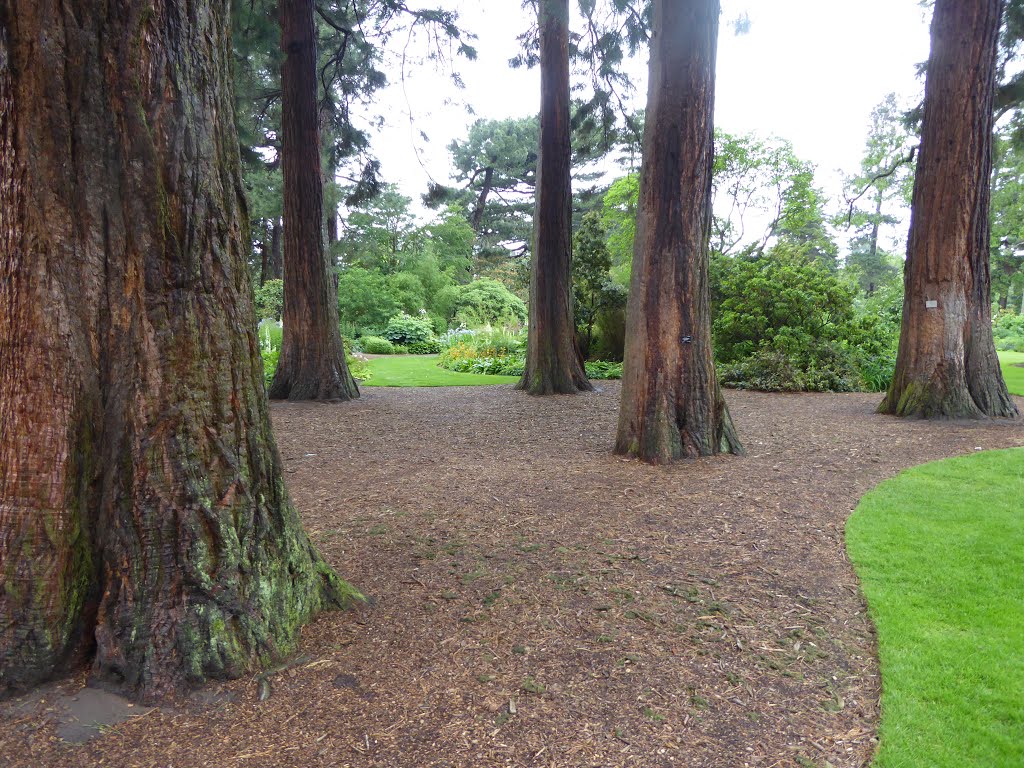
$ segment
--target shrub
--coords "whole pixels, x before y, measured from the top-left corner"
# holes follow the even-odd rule
[[[428,317],[414,317],[403,312],[390,318],[382,335],[388,340],[395,344],[407,346],[412,344],[426,342],[434,339],[433,327]]]
[[[346,356],[346,361],[350,372],[353,378],[363,382],[372,378],[372,372],[365,360],[351,356]]]
[[[358,344],[362,351],[368,354],[388,355],[395,354],[395,348],[391,341],[385,338],[373,336],[365,336],[358,339]]]
[[[255,310],[258,318],[263,319],[280,320],[283,308],[283,280],[279,279],[266,280],[263,285],[255,288],[254,293]]]
[[[435,300],[435,307],[451,322],[456,322],[469,327],[496,326],[507,326],[521,324],[526,320],[527,310],[523,301],[495,279],[482,278],[465,285],[452,285],[439,290]]]
[[[408,349],[411,354],[421,355],[424,354],[438,354],[441,350],[441,344],[435,337],[426,341],[414,342],[408,345]]]
[[[1000,310],[996,315],[993,322],[993,334],[997,351],[1013,351],[1024,352],[1024,315],[1015,314],[1006,310]]]
[[[842,350],[825,343],[803,355],[793,354],[782,349],[764,348],[738,362],[719,364],[717,370],[721,384],[741,389],[794,392],[798,391],[845,392],[860,390],[860,378],[848,355]]]
[[[854,299],[858,289],[791,245],[781,245],[758,257],[718,257],[713,260],[712,279],[714,341],[721,382],[731,386],[772,391],[847,391],[885,389],[891,380],[899,322],[892,309],[900,297],[887,293],[858,306]]]
[[[622,379],[623,365],[621,362],[602,361],[586,361],[585,366],[586,374],[589,379],[601,380]]]

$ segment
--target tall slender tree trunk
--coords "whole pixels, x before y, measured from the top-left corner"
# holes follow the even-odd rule
[[[635,246],[628,303],[623,385],[615,451],[653,463],[742,450],[718,384],[712,357],[709,285],[709,235],[711,226],[715,68],[719,12],[719,0],[654,0],[649,83]]]
[[[913,195],[901,335],[894,380],[879,410],[896,415],[929,418],[973,418],[1017,415],[1017,411],[1003,381],[994,346],[991,327],[989,264],[989,182],[992,163],[992,110],[995,87],[998,37],[1003,6],[1001,0],[936,0],[931,29],[932,43],[927,73],[920,150]]]
[[[97,0],[0,0],[0,695],[35,684],[93,652],[93,676],[147,699],[207,678],[237,676],[287,652],[297,643],[300,626],[322,608],[342,602],[347,590],[311,546],[286,493],[269,423],[246,262],[249,241],[233,115],[228,0],[111,3]]]
[[[260,241],[260,249],[261,259],[259,285],[262,287],[269,278],[268,274],[270,265],[271,251],[270,244],[267,239],[269,234],[269,221],[265,219],[261,219],[257,222],[261,232]]]
[[[337,294],[323,244],[323,182],[317,101],[316,52],[313,0],[280,0],[281,47],[285,54],[282,70],[282,162],[284,185],[284,297],[282,346],[278,367],[270,387],[271,398],[297,400],[349,400],[359,396],[359,390],[347,367],[338,322]]]
[[[271,258],[269,279],[283,279],[283,274],[282,225],[280,219],[275,218],[271,220]]]
[[[586,376],[581,353],[576,344],[571,289],[571,269],[572,227],[568,0],[539,0],[539,13],[541,88],[540,135],[537,168],[536,201],[531,269],[528,338],[525,371],[517,387],[534,396],[593,390]]]

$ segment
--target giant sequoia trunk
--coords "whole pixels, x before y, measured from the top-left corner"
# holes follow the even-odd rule
[[[329,269],[323,241],[323,183],[317,98],[316,53],[313,0],[280,0],[281,47],[285,54],[282,70],[282,164],[284,187],[284,294],[282,347],[278,366],[270,388],[270,397],[294,400],[349,400],[359,396],[358,388],[347,367],[338,321],[337,292],[333,275]]]
[[[286,494],[270,427],[246,268],[247,226],[233,118],[228,0],[139,2],[36,0],[0,0],[0,694],[31,685],[93,652],[93,676],[147,699],[210,677],[236,676],[292,649],[305,620],[346,596],[345,588],[312,547]]]
[[[1003,381],[995,351],[991,327],[989,267],[989,181],[992,159],[992,111],[996,77],[996,59],[1002,0],[936,0],[931,30],[932,42],[926,81],[922,133],[912,204],[912,216],[905,269],[905,293],[900,341],[894,380],[879,410],[897,415],[930,418],[953,418],[1015,415],[1017,411]]]
[[[571,289],[571,174],[568,0],[539,0],[541,89],[540,134],[537,168],[536,201],[531,269],[528,338],[525,370],[518,387],[533,395],[589,391],[592,387],[585,374],[582,357],[576,344]]]
[[[623,386],[615,452],[632,455],[652,463],[741,450],[715,374],[712,356],[708,281],[713,153],[713,116],[719,4],[717,0],[655,0],[653,17],[648,100],[645,125],[638,214],[627,317]]]

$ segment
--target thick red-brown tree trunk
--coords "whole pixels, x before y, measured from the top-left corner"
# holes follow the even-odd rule
[[[905,293],[900,341],[894,380],[879,410],[897,415],[927,418],[972,418],[1016,415],[1017,411],[1003,381],[993,341],[991,326],[989,266],[989,180],[992,164],[992,111],[996,80],[997,47],[1003,4],[1000,0],[936,0],[931,29],[932,42],[926,80],[922,134],[912,202],[912,214],[905,271]]]
[[[541,86],[540,135],[537,168],[536,199],[531,270],[528,337],[525,371],[517,387],[533,395],[590,391],[592,387],[585,374],[582,356],[576,344],[571,287],[571,244],[572,240],[569,49],[569,0],[539,0],[539,21]]]
[[[709,237],[712,207],[713,121],[719,0],[654,0],[649,83],[635,246],[628,303],[623,385],[615,451],[655,463],[724,452],[740,453],[741,448],[717,381],[712,357],[709,286]]]
[[[324,246],[323,181],[317,101],[316,48],[313,0],[279,0],[281,46],[285,56],[282,66],[282,120],[281,153],[284,189],[284,295],[282,347],[278,367],[270,387],[271,398],[297,400],[349,400],[359,396],[359,390],[347,367],[338,319],[337,291]]]
[[[0,0],[0,694],[33,685],[88,653],[94,653],[93,677],[146,699],[210,677],[237,676],[293,649],[302,624],[323,608],[341,603],[349,592],[310,545],[286,493],[269,422],[246,261],[248,234],[233,114],[228,0],[78,0]]]

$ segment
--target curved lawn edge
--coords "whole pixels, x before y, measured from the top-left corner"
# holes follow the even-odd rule
[[[846,525],[847,548],[862,585],[878,635],[883,690],[879,748],[873,768],[1024,766],[1024,547],[1024,448],[978,453],[917,466],[881,484],[863,497]]]

